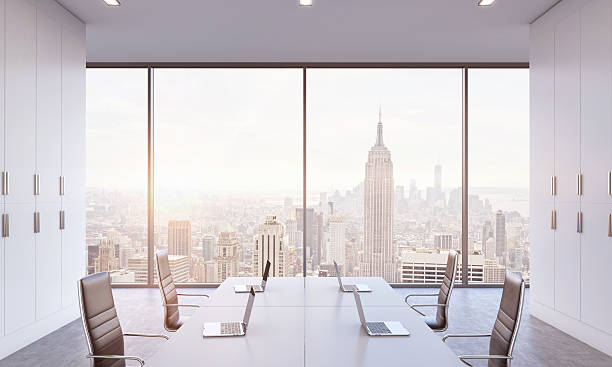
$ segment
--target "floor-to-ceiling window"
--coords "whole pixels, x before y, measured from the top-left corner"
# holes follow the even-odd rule
[[[86,238],[87,250],[87,274],[109,270],[113,283],[147,283],[147,69],[114,69],[100,68],[87,70],[87,182],[86,186],[87,208]]]
[[[348,276],[381,276],[390,282],[423,283],[442,282],[449,249],[461,249],[461,193],[462,69],[309,69],[307,75],[307,163],[308,219],[312,224],[307,230],[308,275],[319,276],[333,271],[333,260],[340,264],[342,273]]]
[[[505,271],[520,272],[527,281],[529,277],[529,204],[528,200],[529,178],[529,74],[528,69],[470,69],[469,74],[469,144],[469,198],[468,249],[473,256],[475,265],[482,266],[484,276],[482,281],[486,283],[503,283]]]
[[[154,113],[155,139],[155,250],[168,250],[171,271],[176,282],[221,282],[232,276],[261,276],[267,259],[271,262],[270,276],[294,276],[301,273],[302,246],[296,223],[296,208],[302,205],[302,71],[298,69],[193,69],[155,69]]]
[[[88,202],[87,233],[88,273],[110,270],[113,283],[140,283],[156,279],[154,268],[149,267],[148,251],[167,250],[175,282],[218,283],[231,276],[260,276],[267,259],[272,262],[271,276],[333,276],[335,260],[345,276],[381,276],[394,283],[439,283],[443,276],[449,249],[467,252],[469,283],[500,283],[506,270],[522,272],[529,279],[528,182],[528,69],[414,68],[304,68],[297,66],[284,68],[89,68],[87,74]],[[462,234],[462,178],[468,174],[468,232]],[[465,106],[467,110],[468,144],[462,148]],[[462,172],[463,148],[467,149],[468,172]],[[146,186],[149,163],[153,169],[152,183]],[[153,235],[149,237],[148,215],[153,215]]]

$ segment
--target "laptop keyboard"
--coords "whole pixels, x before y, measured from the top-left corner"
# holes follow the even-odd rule
[[[372,334],[391,334],[391,332],[387,327],[384,322],[367,322],[366,324],[368,328]]]
[[[222,335],[235,335],[240,333],[241,332],[240,327],[240,323],[235,322],[231,322],[229,323],[221,323],[221,328],[220,330]]]

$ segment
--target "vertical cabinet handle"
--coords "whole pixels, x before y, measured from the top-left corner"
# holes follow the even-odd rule
[[[34,233],[40,233],[40,212],[35,212],[34,215]]]
[[[59,179],[59,195],[62,196],[64,195],[64,176],[60,176]]]
[[[556,210],[552,210],[551,215],[551,228],[552,230],[556,230],[557,228],[557,219]]]
[[[612,237],[612,212],[610,215],[609,213],[608,224],[608,237]]]
[[[551,176],[551,194],[552,196],[556,196],[557,192],[557,180],[556,176]]]
[[[2,181],[1,183],[2,189],[1,191],[2,195],[9,195],[9,172],[7,171],[3,171],[2,174]]]
[[[612,171],[609,171],[608,174],[608,195],[611,196],[612,196]]]
[[[34,177],[34,195],[36,196],[40,195],[40,178],[39,174],[35,174]]]
[[[2,214],[2,237],[5,238],[9,237],[9,227],[10,229],[9,222],[9,214]]]
[[[578,196],[582,196],[583,194],[583,187],[582,183],[583,179],[582,178],[582,174],[580,173],[578,174],[577,175],[577,194]]]
[[[64,230],[65,228],[65,211],[63,210],[60,211],[59,222],[59,228],[60,230]]]
[[[577,214],[577,233],[582,233],[583,231],[582,220],[583,222],[583,216],[581,211],[580,210]]]

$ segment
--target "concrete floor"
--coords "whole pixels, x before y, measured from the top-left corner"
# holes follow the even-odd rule
[[[612,366],[612,357],[598,351],[539,320],[529,315],[529,290],[527,290],[523,318],[515,349],[513,366],[584,366],[595,367]],[[72,322],[60,329],[0,361],[0,367],[35,367],[40,366],[85,367],[90,365],[84,357],[87,351],[80,319]],[[446,333],[490,333],[498,309],[501,289],[473,289],[460,288],[453,291],[450,310],[450,326]],[[158,289],[114,289],[114,295],[118,313],[124,332],[166,333],[162,325],[163,313]],[[144,338],[126,337],[126,354],[136,355],[146,359],[154,354],[162,340]],[[470,339],[465,341],[449,340],[449,346],[458,354],[488,354],[488,339]],[[399,295],[405,295],[409,293],[433,293],[436,289],[396,289]],[[203,293],[212,294],[215,289],[186,289],[182,292]],[[190,297],[189,302],[205,302],[194,297]],[[187,315],[194,310],[185,309],[183,313]],[[487,366],[485,361],[475,366]]]

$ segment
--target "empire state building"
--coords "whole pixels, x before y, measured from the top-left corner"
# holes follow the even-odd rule
[[[364,200],[364,246],[360,270],[361,276],[382,276],[387,282],[397,282],[397,273],[395,263],[396,253],[393,242],[394,191],[393,168],[390,152],[383,142],[383,129],[381,113],[379,109],[379,120],[377,126],[377,136],[375,144],[368,153],[368,160],[365,165]]]

